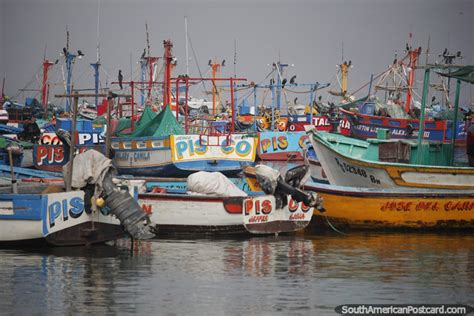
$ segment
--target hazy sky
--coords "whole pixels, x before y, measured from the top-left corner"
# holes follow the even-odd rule
[[[446,46],[450,51],[462,51],[464,57],[460,64],[474,64],[474,1],[450,0],[326,0],[313,0],[242,1],[233,0],[211,1],[172,1],[162,0],[150,1],[100,0],[100,11],[97,0],[76,1],[68,0],[0,0],[0,77],[6,77],[6,94],[14,95],[34,78],[35,74],[41,75],[40,69],[46,45],[46,58],[53,60],[60,58],[59,53],[66,44],[66,25],[71,35],[70,50],[82,49],[86,58],[76,62],[74,73],[75,87],[93,88],[93,72],[90,64],[96,57],[97,23],[99,11],[99,32],[102,69],[102,87],[107,73],[110,81],[116,81],[118,69],[122,69],[125,79],[129,80],[131,55],[133,71],[137,71],[137,61],[145,46],[145,21],[147,21],[150,35],[152,55],[163,56],[163,39],[171,39],[174,43],[173,53],[179,60],[175,75],[185,73],[185,41],[184,16],[188,16],[189,34],[201,69],[206,70],[209,58],[226,59],[227,65],[223,70],[222,76],[231,76],[233,72],[234,38],[237,43],[237,75],[256,82],[262,80],[271,70],[270,63],[279,60],[295,65],[285,70],[288,77],[296,73],[298,82],[332,82],[337,69],[335,65],[341,62],[341,53],[343,45],[345,59],[351,60],[354,66],[351,70],[349,80],[350,91],[366,82],[372,73],[379,73],[391,63],[396,49],[402,56],[410,31],[414,38],[414,46],[426,47],[430,35],[430,62],[434,61]],[[52,71],[52,82],[60,83],[60,66]],[[472,100],[474,88],[465,86],[463,98]],[[190,63],[190,75],[198,75],[194,59]],[[31,84],[29,88],[38,88],[38,84]]]

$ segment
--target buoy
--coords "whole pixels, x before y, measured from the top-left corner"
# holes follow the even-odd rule
[[[96,201],[96,205],[99,207],[103,207],[105,204],[105,200],[102,198],[97,198]]]

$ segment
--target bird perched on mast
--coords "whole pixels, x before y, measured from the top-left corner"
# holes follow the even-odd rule
[[[296,77],[296,75],[295,75],[291,77],[290,80],[290,84],[295,84],[296,82],[295,83]]]
[[[119,85],[121,90],[123,89],[123,85],[122,84],[123,80],[123,76],[121,70],[119,70],[118,77]]]

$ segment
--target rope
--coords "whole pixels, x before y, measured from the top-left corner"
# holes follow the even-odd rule
[[[266,80],[273,74],[274,70],[273,68],[267,75],[267,76],[256,84],[257,87],[259,85]],[[248,98],[253,92],[253,88],[251,85],[249,88],[252,88],[247,94],[242,96],[237,99],[239,102],[239,100]],[[268,94],[268,89],[265,89],[264,96],[267,92]],[[237,103],[239,103],[238,101]],[[262,103],[263,105],[263,102]]]
[[[36,81],[37,81],[37,76],[40,71],[41,71],[41,67],[38,67],[37,69],[30,80],[28,82],[23,89],[20,89],[17,93],[12,99],[12,100],[17,99],[17,98],[23,91],[21,90],[28,89],[30,85]]]
[[[368,82],[358,89],[349,94],[351,95],[355,95],[355,94],[363,89],[368,86],[371,82],[372,81],[368,81]],[[374,80],[387,73],[393,68],[393,65],[392,65],[386,70],[385,70],[381,73],[374,77],[373,80]],[[399,61],[399,63],[402,63],[407,57],[408,59],[408,55],[407,54],[404,58]]]
[[[326,219],[327,224],[329,225],[331,229],[332,229],[336,232],[343,235],[350,235],[339,230],[334,226],[331,224],[326,214],[323,214],[325,219]]]
[[[202,79],[202,73],[199,66],[199,65],[197,61],[198,60],[195,53],[190,36],[188,31],[188,38],[191,49],[193,54],[194,60],[196,64],[198,71],[199,74]],[[201,82],[205,91],[207,91],[207,89],[204,80],[201,80]]]

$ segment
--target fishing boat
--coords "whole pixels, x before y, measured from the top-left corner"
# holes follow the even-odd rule
[[[207,234],[269,234],[291,232],[303,229],[309,224],[313,210],[303,206],[299,203],[292,200],[285,207],[277,208],[275,198],[269,194],[255,197],[222,197],[197,195],[160,193],[139,194],[139,202],[155,224],[159,234],[194,234],[198,233]]]
[[[349,135],[350,127],[349,121],[344,118],[340,119],[335,117],[332,112],[333,108],[319,106],[316,97],[317,91],[326,88],[329,84],[316,82],[312,83],[296,83],[296,76],[292,76],[289,80],[283,78],[284,68],[289,65],[279,62],[275,62],[271,73],[267,77],[272,76],[269,84],[257,84],[253,83],[236,86],[238,91],[250,90],[241,98],[244,98],[240,105],[237,120],[238,126],[241,130],[258,132],[259,139],[257,156],[262,161],[302,161],[304,144],[306,140],[305,126],[311,125],[320,130],[337,131]],[[298,99],[302,94],[307,96],[308,100],[303,105]],[[271,103],[267,106],[265,102],[269,93],[271,93]],[[253,107],[249,106],[247,99],[253,95]],[[257,104],[257,94],[261,94],[262,99],[260,105]],[[293,100],[291,96],[297,96]]]
[[[86,245],[118,239],[124,236],[124,232],[117,218],[98,212],[93,212],[86,207],[84,191],[73,191],[65,192],[63,187],[52,186],[48,184],[25,184],[20,186],[17,194],[11,194],[11,187],[0,188],[0,246],[14,246],[23,245],[27,246],[38,245],[68,246],[79,245]],[[49,194],[48,190],[55,190]]]
[[[62,168],[69,160],[69,147],[60,141],[60,142],[55,144],[49,143],[34,144],[33,159],[34,167],[39,170],[51,172],[60,172]],[[105,150],[104,145],[99,142],[94,144],[92,143],[86,145],[84,144],[76,146],[76,152],[79,153],[85,152],[86,150],[93,149],[100,152],[104,152]],[[47,134],[53,134],[52,132]],[[86,136],[86,133],[82,134]]]
[[[371,188],[385,188],[406,187],[429,188],[474,189],[474,168],[466,166],[451,166],[448,157],[451,153],[451,146],[444,146],[440,143],[425,143],[421,145],[401,140],[390,140],[370,139],[366,141],[351,138],[340,135],[312,130],[310,134],[310,139],[330,184],[341,186],[347,186]]]
[[[349,119],[351,123],[351,135],[356,138],[363,139],[375,138],[380,130],[387,130],[392,139],[417,139],[418,136],[420,120],[418,119],[396,118],[358,113],[341,108],[340,110],[341,114]],[[453,121],[449,120],[441,120],[429,119],[425,121],[423,138],[428,141],[447,142],[451,142],[453,137],[453,130],[456,143],[458,145],[464,144],[466,135],[465,128],[465,121],[458,122],[455,129],[453,129]]]
[[[250,134],[234,133],[234,115],[220,119],[216,117],[218,105],[215,86],[218,81],[229,81],[231,100],[229,106],[232,113],[234,106],[234,83],[246,79],[236,78],[216,78],[216,64],[212,64],[213,70],[213,78],[194,78],[179,76],[175,81],[176,87],[174,100],[181,100],[179,93],[183,85],[185,93],[184,103],[178,110],[176,104],[172,105],[171,72],[174,59],[171,52],[172,42],[168,40],[163,42],[165,47],[164,58],[165,66],[163,87],[163,108],[158,115],[148,105],[136,124],[132,124],[133,130],[130,134],[123,133],[111,139],[111,146],[114,152],[113,162],[119,173],[138,176],[167,177],[177,177],[186,176],[197,171],[218,171],[228,175],[235,175],[239,173],[244,165],[251,164],[255,161],[256,154],[257,138]],[[209,81],[213,83],[213,103],[212,113],[202,117],[191,116],[191,110],[189,106],[189,86],[202,81]],[[133,83],[130,83],[133,91]],[[183,121],[183,125],[177,121]]]
[[[133,207],[123,192],[108,193],[114,195],[115,202],[108,200],[106,204],[112,207],[111,211],[95,208],[91,203],[92,192],[88,189],[67,191],[64,184],[58,185],[47,183],[34,183],[22,182],[17,185],[17,192],[12,193],[12,186],[4,186],[0,188],[0,246],[41,246],[46,245],[63,246],[89,245],[117,239],[125,236],[126,232],[139,239],[147,239],[155,236],[150,233],[141,234],[134,226],[143,225],[139,221],[146,217],[140,208],[135,208],[133,212],[129,212],[122,207]],[[115,203],[125,203],[119,207]],[[127,227],[125,232],[123,224]]]
[[[406,55],[399,60],[395,59],[392,65],[385,71],[376,77],[381,79],[375,84],[375,92],[371,96],[371,87],[367,96],[355,101],[341,103],[340,108],[340,114],[351,122],[351,136],[361,139],[375,138],[379,130],[388,130],[391,139],[417,139],[420,132],[420,120],[417,113],[419,110],[413,101],[415,78],[415,69],[420,68],[417,64],[421,51],[421,47],[414,49],[407,43]],[[441,117],[424,117],[422,138],[427,141],[444,142],[454,142],[458,145],[464,145],[466,136],[465,127],[465,122],[461,120],[455,122],[451,119],[446,118],[448,112]],[[385,90],[385,100],[378,99],[375,94],[380,90]],[[441,84],[445,94],[449,94],[449,88],[446,88],[446,84]],[[403,93],[407,99],[402,100]],[[372,87],[372,78],[369,86]],[[455,115],[458,116],[457,109]]]
[[[343,232],[347,229],[373,230],[415,229],[420,230],[441,230],[474,229],[474,190],[456,190],[434,189],[404,188],[375,189],[369,188],[347,187],[312,183],[304,186],[304,190],[316,192],[322,197],[325,212],[315,214],[313,220],[316,227],[323,223],[328,224]]]
[[[310,131],[310,139],[328,179],[330,184],[344,186],[379,188],[408,187],[456,189],[474,189],[474,168],[462,163],[454,163],[454,142],[448,143],[423,141],[423,124],[425,113],[425,106],[429,80],[430,69],[438,66],[426,67],[422,102],[421,107],[421,128],[417,143],[403,140],[392,140],[382,134],[381,139],[370,139],[366,141],[350,138],[340,135],[321,132],[314,130]],[[472,82],[472,71],[474,67],[470,66],[444,75],[457,79],[457,83],[455,103],[455,112],[458,108],[461,80]]]
[[[322,183],[329,184],[329,182],[322,166],[310,141],[308,140],[305,148],[303,152],[305,165],[307,165],[309,168],[311,180],[318,183]]]
[[[227,175],[234,175],[240,172],[243,165],[250,164],[255,160],[257,139],[248,134],[186,134],[184,129],[178,124],[168,105],[163,111],[147,122],[142,119],[138,128],[130,135],[112,138],[111,147],[114,152],[113,162],[119,173],[128,175],[157,177],[186,176],[197,171],[219,171]],[[152,111],[147,107],[141,118],[145,118]]]
[[[166,192],[171,193],[175,192],[174,189],[178,193],[187,192],[187,178],[177,178],[155,177],[148,177],[126,176],[119,176],[114,177],[119,181],[130,181],[138,186],[144,185],[145,192],[151,192],[155,189],[159,191],[166,190]],[[245,192],[251,191],[246,180],[243,178],[229,177],[228,179],[232,182],[241,190]],[[0,168],[1,171],[1,165]]]
[[[195,173],[188,178],[187,191],[172,190],[173,194],[164,189],[159,193],[143,193],[138,196],[140,204],[156,225],[160,234],[249,234],[268,234],[292,232],[304,229],[309,223],[313,213],[313,208],[321,202],[312,195],[293,188],[279,179],[278,184],[271,194],[262,192],[251,196],[240,190],[221,174],[217,173]]]
[[[49,183],[16,183],[12,165],[12,185],[0,189],[0,245],[55,245],[59,246],[72,245],[86,245],[116,239],[123,235],[124,230],[133,237],[139,239],[146,239],[154,237],[147,224],[148,218],[128,192],[120,189],[113,182],[111,170],[112,162],[97,151],[92,150],[76,155],[71,155],[72,159],[63,169],[65,182],[60,185],[53,185]],[[75,135],[75,123],[71,132]],[[73,111],[73,117],[76,118],[76,111]],[[71,188],[80,188],[75,191]],[[74,148],[74,140],[71,147]]]
[[[33,164],[36,169],[51,172],[61,172],[62,168],[69,160],[69,146],[63,142],[63,133],[70,134],[66,137],[71,137],[72,119],[68,118],[62,118],[56,120],[54,127],[54,132],[46,132],[42,133],[40,138],[37,143],[33,145]],[[103,127],[97,127],[89,120],[79,119],[76,121],[75,146],[77,153],[83,152],[90,149],[94,149],[100,152],[105,152],[105,131]]]

